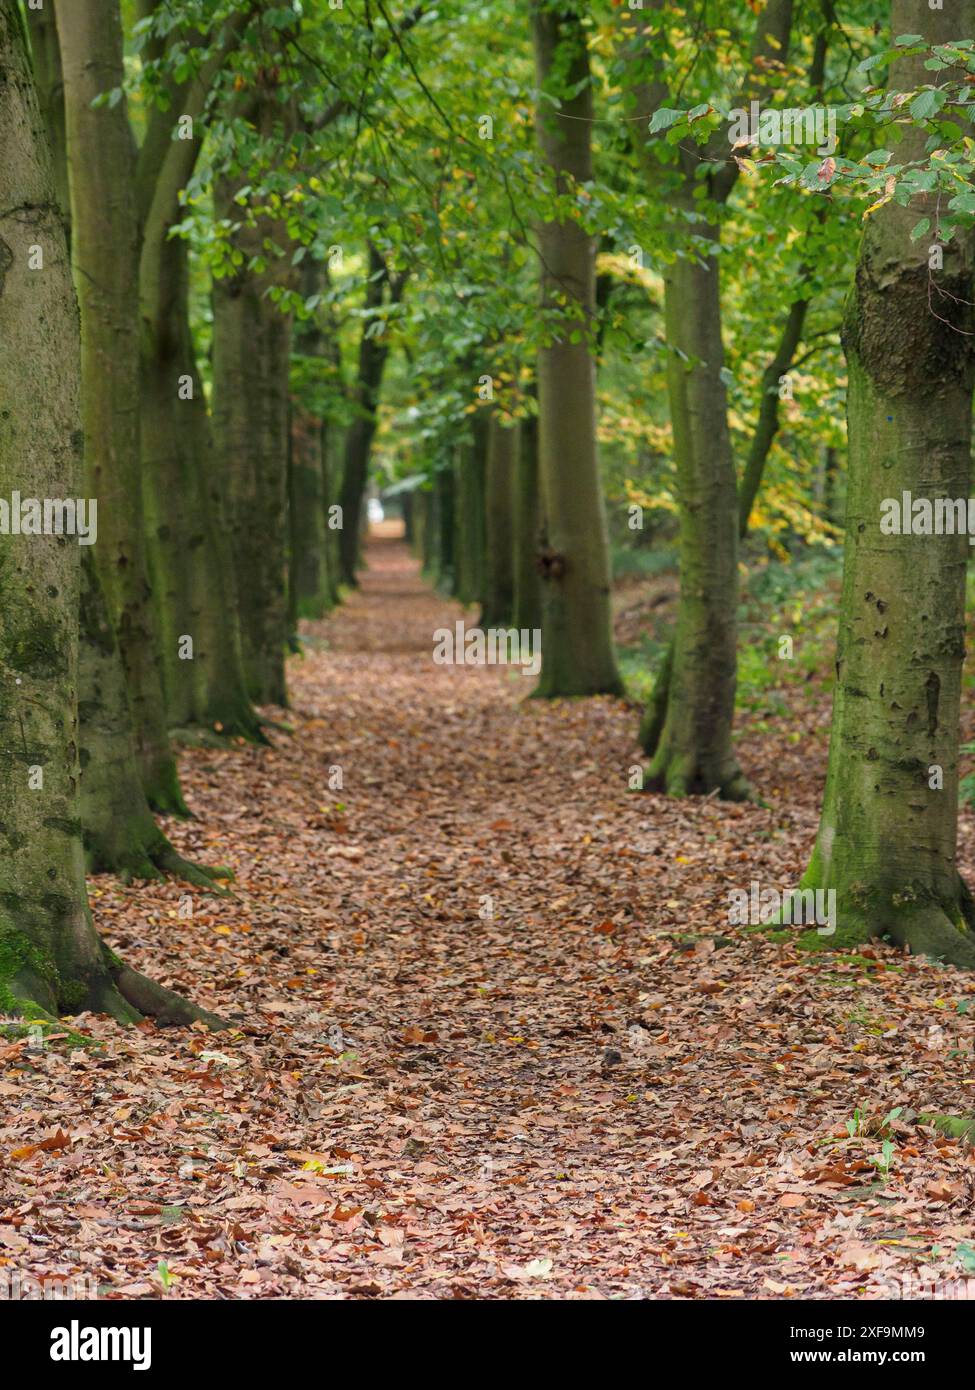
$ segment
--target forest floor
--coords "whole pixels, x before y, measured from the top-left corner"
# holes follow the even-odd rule
[[[794,884],[813,842],[830,707],[816,681],[788,687],[789,718],[755,733],[744,720],[739,757],[769,806],[727,806],[708,798],[677,802],[627,791],[637,715],[624,701],[526,702],[531,681],[515,669],[434,666],[432,633],[462,614],[423,583],[402,542],[374,540],[362,588],[329,621],[308,625],[306,655],[291,662],[292,707],[271,749],[186,750],[181,771],[197,820],[168,826],[183,853],[235,869],[234,896],[216,899],[176,883],[125,886],[104,876],[91,882],[97,926],[128,961],[230,1019],[234,1031],[127,1029],[85,1015],[74,1025],[103,1044],[0,1042],[0,1270],[89,1277],[106,1297],[735,1298],[924,1296],[927,1281],[975,1274],[975,1165],[971,1153],[906,1118],[912,1110],[964,1111],[975,1099],[973,978],[880,946],[859,956],[812,955],[727,926],[728,889]],[[964,869],[975,869],[967,817]]]

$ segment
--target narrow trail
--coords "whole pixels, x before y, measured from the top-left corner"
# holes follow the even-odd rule
[[[936,1243],[953,1250],[970,1225],[971,1163],[957,1148],[912,1130],[887,1184],[876,1180],[880,1139],[842,1140],[854,1109],[882,1113],[906,1100],[956,1110],[968,1099],[972,1021],[954,1005],[974,987],[965,977],[877,949],[871,964],[810,960],[750,935],[727,941],[726,885],[748,883],[763,855],[775,876],[797,872],[808,812],[790,812],[796,843],[771,838],[767,810],[636,796],[626,790],[636,716],[622,701],[526,702],[532,682],[515,669],[435,666],[432,635],[463,612],[428,588],[402,541],[373,539],[361,590],[325,622],[308,625],[308,650],[291,664],[292,728],[269,749],[187,750],[181,771],[198,820],[169,827],[182,852],[235,868],[235,896],[217,900],[173,883],[129,886],[101,877],[91,887],[98,928],[135,964],[225,1015],[238,1029],[218,1036],[82,1020],[104,1050],[10,1048],[0,1075],[0,1257],[42,1274],[86,1272],[110,1295],[186,1297],[843,1297],[864,1290],[882,1295]],[[934,1217],[927,1184],[945,1184]]]

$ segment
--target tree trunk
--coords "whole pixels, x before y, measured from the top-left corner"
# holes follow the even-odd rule
[[[521,422],[518,455],[515,476],[513,526],[513,556],[514,574],[513,625],[518,629],[535,630],[541,627],[541,584],[538,566],[541,523],[538,490],[538,440],[537,417],[529,416]]]
[[[217,465],[188,316],[188,251],[185,241],[146,230],[140,269],[140,296],[142,308],[141,381],[143,475],[146,483],[147,534],[152,581],[158,598],[164,687],[170,726],[180,730],[211,729],[223,737],[238,736],[263,742],[263,734],[244,682],[235,580],[226,539],[224,480]]]
[[[422,572],[431,581],[436,582],[438,575],[437,568],[439,560],[438,549],[439,532],[438,497],[435,485],[432,481],[428,488],[417,494],[422,506],[421,547]]]
[[[339,541],[341,580],[352,587],[357,584],[356,572],[359,564],[360,532],[372,442],[376,431],[380,387],[388,353],[388,341],[384,332],[370,332],[378,322],[373,316],[383,302],[384,288],[388,278],[384,260],[376,247],[369,245],[369,278],[366,285],[365,306],[367,313],[360,340],[357,377],[354,392],[355,416],[346,434],[340,493],[342,524]]]
[[[287,704],[284,660],[287,640],[286,565],[287,514],[288,382],[291,322],[267,296],[278,268],[272,267],[260,274],[247,269],[214,283],[213,386],[214,424],[219,472],[229,480],[231,543],[240,609],[244,664],[249,692],[255,704]],[[238,238],[248,259],[271,230],[267,224],[251,232],[243,229]]]
[[[721,334],[720,280],[716,255],[700,263],[684,257],[673,262],[665,277],[665,313],[668,348],[668,382],[681,521],[680,544],[680,596],[673,654],[665,668],[668,678],[666,708],[661,717],[659,696],[643,732],[654,739],[645,787],[679,795],[716,791],[732,800],[749,794],[732,749],[731,731],[735,700],[737,623],[737,519],[735,470],[728,426]],[[699,234],[718,242],[718,229],[699,227]]]
[[[660,161],[654,141],[634,141],[654,193],[662,180],[671,186],[671,230],[678,257],[665,273],[665,315],[668,351],[668,389],[680,512],[680,595],[676,628],[641,726],[641,742],[652,758],[644,786],[677,795],[714,792],[732,800],[750,796],[750,788],[737,766],[731,742],[736,679],[737,612],[737,485],[722,372],[723,359],[719,221],[704,222],[701,207],[725,205],[737,179],[738,165],[730,158],[726,131],[719,129],[699,152],[683,145]],[[755,23],[749,71],[738,98],[742,106],[774,90],[788,55],[793,0],[768,0]],[[633,43],[632,115],[641,120],[677,97],[671,95],[672,70],[646,48],[638,12],[620,11]],[[691,224],[696,244],[684,245]]]
[[[114,630],[91,551],[83,552],[80,621],[79,689],[81,789],[81,819],[88,872],[116,872],[123,880],[163,878],[168,872],[212,891],[219,872],[201,868],[181,858],[158,826],[147,803],[138,775],[128,695]]]
[[[504,426],[497,412],[493,410],[488,425],[485,495],[485,577],[481,627],[506,627],[511,624],[514,604],[514,569],[513,530],[514,488],[518,451],[518,425]]]
[[[975,317],[975,237],[960,232],[944,250],[943,270],[928,271],[928,238],[911,243],[910,230],[923,214],[936,218],[935,195],[923,195],[906,208],[890,202],[868,219],[844,320],[843,341],[849,368],[849,460],[843,588],[827,782],[816,847],[801,886],[836,891],[837,931],[819,944],[849,946],[883,933],[914,951],[928,952],[960,965],[975,966],[973,899],[958,875],[956,849],[960,680],[964,653],[965,579],[969,549],[965,535],[886,534],[880,527],[884,499],[969,497]],[[932,12],[924,0],[894,0],[891,33],[918,33],[930,44],[975,32],[975,3]],[[920,56],[891,64],[890,90],[909,90],[931,79]],[[925,134],[912,128],[898,148],[899,161],[922,157]]]
[[[477,549],[477,527],[476,510],[478,505],[473,474],[473,448],[471,442],[464,440],[457,449],[454,462],[455,479],[454,547],[455,559],[455,595],[464,606],[472,605],[480,596],[476,581]]]
[[[440,468],[435,475],[435,480],[438,502],[437,512],[439,533],[438,540],[438,583],[445,592],[452,595],[456,588],[455,561],[455,504],[454,469],[448,464]]]
[[[81,365],[87,484],[99,504],[99,538],[96,553],[100,582],[118,638],[134,725],[136,755],[147,797],[158,810],[186,813],[167,732],[159,658],[159,642],[148,579],[140,463],[138,327],[138,221],[135,194],[135,150],[124,97],[114,105],[92,106],[96,97],[123,84],[122,30],[116,0],[57,0],[56,11],[63,76],[74,273],[81,314]]]
[[[542,311],[554,339],[540,350],[538,372],[539,418],[539,475],[546,529],[543,571],[542,671],[536,694],[550,697],[622,692],[612,644],[610,616],[610,580],[604,503],[597,459],[595,431],[594,296],[594,244],[583,228],[569,221],[545,223],[538,232],[542,266]],[[539,146],[561,193],[592,179],[590,139],[592,106],[585,32],[576,13],[554,10],[536,0],[531,12],[538,86],[564,98],[557,114],[547,102],[539,105],[536,121]]]
[[[27,14],[30,31],[34,73],[50,149],[54,155],[53,172],[58,204],[67,222],[70,210],[70,199],[66,153],[67,145],[62,61],[53,5],[48,4],[39,9],[28,9]],[[67,242],[70,248],[70,231]]]
[[[457,597],[465,606],[484,601],[485,541],[485,469],[488,423],[485,412],[478,412],[472,419],[470,438],[463,441],[458,451],[456,469],[455,548],[455,561],[457,569]]]
[[[289,474],[289,589],[292,596],[289,606],[295,617],[316,619],[324,616],[335,604],[329,566],[327,512],[328,505],[327,424],[300,400],[294,388],[291,396]],[[325,364],[325,336],[317,320],[313,318],[295,326],[295,347],[298,354]],[[324,280],[322,267],[307,256],[302,266],[302,294],[307,299],[321,290]]]
[[[82,557],[81,638],[79,665],[79,707],[82,826],[89,871],[118,872],[123,878],[156,877],[165,869],[201,885],[209,884],[210,872],[183,861],[160,830],[149,807],[138,766],[131,708],[115,632],[96,570],[94,549],[85,548]],[[51,11],[48,22],[37,27],[34,38],[44,46],[44,61],[38,65],[41,101],[52,142],[56,186],[68,195],[66,131],[60,45]],[[84,491],[91,496],[99,492],[88,466],[99,451],[86,449]],[[96,316],[102,304],[97,295],[87,305]],[[68,202],[63,207],[64,222],[70,227]],[[72,11],[69,23],[75,23],[83,11]],[[94,384],[96,395],[103,387],[98,379]],[[126,439],[125,431],[119,431],[120,442]],[[128,365],[120,367],[123,377]]]
[[[3,595],[0,611],[0,725],[8,754],[0,762],[3,852],[0,856],[0,1009],[41,1017],[92,1008],[131,1021],[147,1011],[180,1022],[208,1016],[125,966],[100,943],[87,906],[80,814],[78,728],[78,619],[81,549],[72,537],[22,536],[4,538]],[[78,315],[44,127],[26,55],[21,18],[15,0],[0,0],[0,247],[0,397],[5,407],[0,437],[0,492],[51,498],[78,496],[83,481]],[[44,269],[30,269],[31,247],[44,252]]]

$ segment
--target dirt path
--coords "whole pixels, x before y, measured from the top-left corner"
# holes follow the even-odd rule
[[[811,805],[769,811],[636,796],[626,790],[636,716],[621,702],[525,703],[531,682],[513,669],[434,666],[433,632],[462,614],[424,585],[402,543],[374,541],[362,590],[328,621],[312,626],[307,654],[291,664],[293,737],[277,736],[275,748],[187,752],[183,775],[198,821],[172,829],[182,851],[236,869],[236,897],[217,901],[176,885],[93,884],[98,926],[130,960],[239,1023],[230,1035],[122,1029],[91,1019],[103,1051],[0,1044],[0,1267],[93,1278],[106,1294],[184,1297],[854,1297],[860,1289],[890,1295],[889,1279],[948,1272],[971,1230],[972,1162],[955,1147],[894,1121],[895,1154],[885,1183],[872,1160],[884,1154],[871,1120],[902,1104],[961,1109],[972,1095],[969,979],[880,950],[869,961],[813,961],[750,936],[725,945],[727,887],[796,873],[814,820]],[[859,1107],[863,1134],[844,1128]],[[674,938],[701,932],[693,950]]]

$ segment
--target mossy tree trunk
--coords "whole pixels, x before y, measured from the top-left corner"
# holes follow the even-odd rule
[[[157,877],[166,870],[203,886],[212,875],[180,858],[156,823],[147,800],[138,763],[131,706],[115,630],[95,564],[96,547],[83,550],[79,672],[79,709],[81,784],[81,813],[87,866],[91,872],[116,872],[127,879]],[[92,292],[82,303],[82,369],[85,373],[85,314],[96,319],[88,332],[89,349],[97,343],[105,357],[107,383],[88,363],[92,396],[86,416],[89,426],[85,450],[84,491],[91,496],[101,492],[88,464],[98,458],[117,459],[118,449],[133,442],[131,426],[112,427],[110,410],[114,407],[134,415],[130,403],[111,382],[115,373],[124,380],[131,367],[112,353],[112,335],[101,330],[96,318],[108,308],[120,316],[122,308],[109,289],[104,296]],[[56,186],[70,230],[66,123],[60,43],[51,8],[46,21],[34,28],[34,56],[42,107],[51,142]],[[102,52],[91,24],[94,17],[113,35],[113,53],[92,66],[103,73],[107,63],[117,74],[121,40],[116,16],[108,5],[92,16],[87,5],[71,10],[68,20],[75,59],[87,79],[89,64],[77,56],[84,44]],[[132,352],[131,335],[119,334],[119,346]],[[110,434],[103,451],[97,441],[102,428]],[[128,312],[137,315],[137,305],[133,299]],[[85,254],[80,239],[76,254]]]
[[[674,262],[665,275],[665,313],[668,350],[668,384],[681,520],[679,549],[680,595],[665,706],[644,786],[677,795],[716,791],[733,800],[749,793],[738,767],[732,744],[737,662],[737,521],[735,469],[728,426],[721,334],[720,281],[716,256],[699,261],[683,258]],[[717,243],[718,229],[710,226],[705,232]]]
[[[98,96],[123,86],[122,24],[116,0],[56,0],[57,32],[64,78],[64,106],[74,274],[81,314],[82,400],[86,458],[86,485],[99,504],[96,556],[100,581],[118,637],[134,725],[136,753],[147,798],[157,809],[185,813],[166,725],[158,636],[148,578],[140,458],[138,330],[138,217],[135,190],[136,151],[124,96],[116,103],[93,104]]]
[[[609,559],[603,496],[598,465],[595,428],[595,270],[593,241],[583,228],[571,221],[551,221],[537,229],[541,263],[543,331],[550,340],[539,352],[538,377],[539,419],[539,473],[546,529],[543,569],[542,673],[535,694],[548,697],[622,692],[611,636]],[[539,147],[561,195],[592,179],[591,145],[592,101],[585,30],[577,11],[533,0],[532,25],[538,87],[562,100],[557,111],[550,102],[541,101],[536,118]]]
[[[514,604],[514,490],[518,451],[518,425],[503,420],[498,411],[493,410],[489,419],[485,487],[485,572],[483,602],[480,624],[483,628],[506,627],[511,623]]]
[[[849,368],[848,416],[849,452],[843,586],[827,782],[816,846],[802,886],[836,891],[837,932],[822,944],[854,944],[884,933],[903,946],[975,967],[975,910],[956,863],[960,680],[964,653],[965,581],[969,549],[965,535],[884,534],[881,529],[882,502],[887,498],[968,499],[970,488],[975,315],[975,237],[964,232],[944,248],[943,269],[929,270],[929,237],[911,241],[911,230],[923,215],[937,222],[934,196],[923,195],[906,208],[890,202],[867,220],[842,337]],[[974,2],[932,12],[924,0],[894,0],[890,33],[918,33],[931,45],[975,32]],[[890,90],[913,89],[931,79],[920,56],[897,60],[890,68]],[[925,133],[911,130],[898,148],[898,161],[922,157]]]
[[[34,75],[53,159],[53,173],[58,204],[67,220],[70,207],[66,151],[67,143],[63,72],[54,6],[52,2],[37,9],[27,9]],[[70,248],[70,227],[67,241]]]
[[[0,605],[0,732],[5,750],[0,765],[3,852],[0,856],[0,1009],[38,1017],[91,1009],[132,1021],[147,1011],[169,1021],[216,1020],[125,966],[102,947],[87,905],[80,811],[78,701],[78,622],[82,549],[70,539],[42,535],[7,537],[1,543],[3,601]],[[52,498],[80,496],[83,446],[78,315],[47,138],[27,58],[22,23],[15,0],[0,0],[0,277],[0,398],[5,403],[0,433],[0,492]],[[31,247],[42,247],[43,269],[31,269]]]
[[[81,819],[88,872],[115,872],[124,880],[162,878],[167,872],[212,891],[219,872],[201,868],[181,858],[157,824],[146,799],[138,775],[128,695],[114,629],[91,552],[83,553],[80,613],[79,704],[81,787]]]

